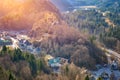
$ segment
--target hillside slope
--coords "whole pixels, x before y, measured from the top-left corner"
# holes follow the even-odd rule
[[[25,1],[14,0],[10,1],[12,0],[3,0],[5,1],[0,1],[0,30],[16,30],[31,29],[34,24],[35,23],[43,19],[43,15],[44,16],[51,14],[50,15],[52,14],[52,16],[56,17],[57,20],[60,19],[60,15],[59,12],[55,6],[51,4],[48,0],[23,0]],[[49,17],[48,15],[47,17]]]
[[[72,27],[68,26],[65,21],[63,21],[59,12],[55,6],[51,4],[48,0],[25,0],[21,2],[20,2],[17,0],[3,0],[5,1],[0,1],[1,6],[0,11],[1,9],[0,26],[0,30],[25,30],[29,29],[30,30],[28,35],[36,41],[38,41],[37,45],[41,48],[41,53],[47,54],[51,54],[53,56],[58,57],[58,56],[66,58],[70,60],[70,62],[74,62],[76,66],[83,67],[90,69],[95,69],[95,65],[98,64],[103,64],[107,62],[105,54],[93,44],[92,45],[92,40],[90,44],[90,42],[87,35],[82,34],[77,28]]]

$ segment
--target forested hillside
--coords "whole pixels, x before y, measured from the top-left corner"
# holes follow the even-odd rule
[[[78,11],[67,13],[69,14],[63,14],[64,16],[64,18],[69,25],[70,26],[77,28],[81,31],[83,31],[83,32],[92,34],[99,35],[101,33],[105,32],[106,29],[110,27],[109,26],[105,21],[105,18],[102,13],[99,12],[95,10],[78,10]]]
[[[63,13],[65,21],[70,25],[68,26],[71,26],[77,28],[81,31],[85,33],[87,33],[95,36],[99,39],[96,40],[99,40],[103,42],[107,48],[110,48],[115,50],[119,53],[120,48],[119,45],[119,32],[120,18],[119,14],[120,10],[120,8],[119,10],[120,4],[119,6],[120,1],[116,0],[105,0],[103,1],[101,0],[100,3],[96,3],[97,9],[83,10],[79,9],[76,11],[72,11],[68,13]]]
[[[25,1],[14,0],[10,1],[12,0],[3,0],[5,1],[0,1],[0,13],[1,11],[0,16],[0,29],[3,30],[1,29],[6,30],[25,30],[30,29],[34,26],[33,25],[42,20],[44,21],[44,18],[49,18],[49,15],[55,17],[56,17],[57,20],[61,19],[59,18],[61,17],[59,12],[57,8],[52,4],[49,1],[45,0],[23,0]],[[46,17],[43,17],[44,16]]]
[[[25,42],[23,39],[20,40],[19,37],[16,37],[17,35],[8,35],[3,31],[16,31],[25,30],[28,34],[24,35],[30,38],[25,41],[27,42],[23,44],[22,45],[26,44],[25,48],[28,47],[35,46],[31,49],[39,47],[40,51],[38,54],[32,54],[26,50],[25,51],[20,48],[21,47],[16,48],[12,48],[9,46],[6,47],[5,45],[0,46],[0,80],[56,80],[87,80],[91,79],[91,75],[95,75],[90,71],[93,71],[97,69],[97,65],[104,66],[103,68],[107,67],[106,64],[108,64],[108,56],[104,53],[106,53],[107,48],[117,52],[120,53],[120,18],[119,11],[120,13],[119,5],[120,1],[116,0],[109,0],[111,1],[105,0],[95,0],[91,1],[85,0],[74,0],[74,2],[71,0],[65,0],[67,1],[61,0],[61,4],[57,6],[60,7],[62,3],[62,8],[66,10],[67,9],[63,7],[67,7],[70,8],[70,7],[82,5],[83,6],[95,5],[96,7],[97,8],[89,9],[90,8],[77,9],[63,13],[61,13],[59,9],[48,0],[3,0],[5,1],[0,1],[0,30],[4,32],[3,33],[1,32],[0,38],[1,42],[5,39],[11,37],[9,38],[13,38],[19,42],[12,42],[19,46],[20,41],[21,41]],[[48,61],[44,60],[46,55],[49,55],[55,58],[63,58],[67,60],[69,62],[61,67],[60,66],[60,71],[56,74],[49,65],[49,59]],[[57,0],[59,1],[54,3],[54,4],[58,4],[60,0]],[[22,32],[20,35],[24,36]],[[106,49],[101,49],[101,47]]]
[[[23,52],[19,49],[10,50],[10,49],[5,46],[3,46],[1,51],[0,52],[0,79],[3,80],[72,80],[76,78],[78,79],[76,80],[84,80],[84,78],[88,75],[85,73],[81,73],[82,69],[83,71],[84,69],[79,68],[74,65],[75,64],[70,64],[69,66],[67,65],[62,68],[62,74],[57,74],[59,75],[52,73],[51,68],[50,69],[45,61],[43,56],[42,56],[38,58],[34,56],[35,55],[29,53]]]
[[[114,26],[111,26],[109,30],[110,31],[108,31],[104,33],[100,36],[102,41],[105,45],[105,46],[118,52],[119,54],[120,52],[120,45],[119,47],[120,43],[120,36],[119,38],[120,32],[120,14],[119,16],[120,8],[119,9],[120,5],[119,6],[120,1],[118,0],[112,0],[108,2],[104,2],[102,7],[101,8],[102,11],[109,11],[108,15],[107,13],[108,20],[109,18],[112,23],[113,21]],[[104,8],[105,7],[107,8]]]

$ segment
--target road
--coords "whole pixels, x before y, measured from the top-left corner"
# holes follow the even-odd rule
[[[118,70],[112,70],[112,71],[111,73],[111,67],[109,66],[110,67],[105,67],[98,70],[99,71],[94,71],[95,75],[94,76],[98,78],[103,72],[107,72],[110,76],[111,74],[113,72],[115,75],[117,79],[115,80],[118,80],[120,77],[120,71]],[[120,54],[110,49],[109,49],[103,47],[99,47],[104,51],[105,51],[108,58],[108,64],[111,64],[112,63],[111,56],[115,56],[118,61],[120,61]]]
[[[13,42],[13,43],[12,47],[14,48],[18,48],[20,47],[16,44],[19,42],[15,39],[11,37],[11,39]]]
[[[120,59],[120,54],[117,53],[117,52],[110,50],[112,49],[108,49],[105,51],[107,51],[111,54],[115,56],[116,58]]]
[[[110,49],[104,48],[103,47],[100,49],[104,50],[111,55],[113,55],[117,58],[120,59],[120,54],[119,54],[116,52]]]

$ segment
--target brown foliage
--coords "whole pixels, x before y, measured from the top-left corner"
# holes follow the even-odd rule
[[[6,30],[24,30],[31,29],[35,23],[41,20],[46,21],[43,16],[47,16],[43,14],[50,14],[48,15],[52,14],[52,17],[57,17],[55,18],[60,19],[60,14],[56,7],[52,5],[49,1],[45,0],[26,0],[19,2],[21,1],[14,0],[10,1],[12,0],[3,0],[5,1],[0,1],[0,13],[1,11],[0,16],[0,29],[3,30],[1,29]]]
[[[0,64],[3,68],[4,67],[5,70],[11,71],[15,74],[17,78],[19,78],[23,80],[31,80],[32,78],[32,77],[31,73],[30,68],[27,62],[23,61],[17,62],[19,63],[14,63],[11,59],[9,55],[5,55],[5,56],[0,57]]]

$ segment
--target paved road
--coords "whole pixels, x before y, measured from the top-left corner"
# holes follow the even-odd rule
[[[101,49],[106,51],[107,52],[111,55],[113,55],[117,58],[120,59],[120,54],[119,54],[116,52],[110,49],[105,48],[101,48]]]
[[[110,49],[106,49],[107,53],[108,51],[110,55],[111,54],[120,59],[120,54],[116,53],[118,52],[113,51]]]
[[[19,42],[15,39],[11,37],[11,39],[13,42],[13,43],[12,47],[14,48],[18,48],[20,47],[16,44]]]

